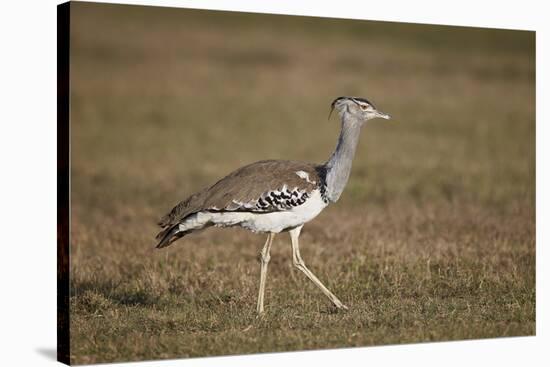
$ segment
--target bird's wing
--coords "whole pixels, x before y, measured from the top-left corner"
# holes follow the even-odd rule
[[[288,210],[295,206],[300,205],[307,199],[312,191],[321,187],[323,178],[322,167],[307,163],[291,161],[267,160],[253,163],[238,169],[220,180],[209,188],[195,194],[180,203],[169,213],[160,220],[159,224],[163,227],[170,227],[175,225],[191,214],[201,211],[242,211],[263,213]]]
[[[318,168],[311,164],[292,161],[269,160],[254,163],[236,170],[209,188],[204,205],[202,210],[223,211],[242,211],[267,212],[287,210],[296,205],[291,205],[304,199],[321,184],[320,174]]]

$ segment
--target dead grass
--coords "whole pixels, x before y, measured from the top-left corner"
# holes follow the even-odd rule
[[[234,354],[525,335],[535,334],[535,145],[534,34],[523,32],[444,28],[427,26],[249,15],[73,3],[71,123],[72,127],[71,360],[82,363]],[[309,267],[351,308],[347,313],[336,313],[320,292],[292,267],[288,235],[276,236],[268,277],[265,318],[257,319],[254,313],[259,274],[258,253],[265,238],[236,229],[214,229],[187,238],[163,251],[152,250],[156,219],[180,199],[243,164],[268,157],[324,162],[333,148],[339,124],[326,121],[330,99],[343,94],[366,96],[395,118],[389,122],[373,121],[364,131],[350,182],[341,200],[303,228],[302,254]]]

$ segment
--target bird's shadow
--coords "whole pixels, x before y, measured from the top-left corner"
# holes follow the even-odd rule
[[[55,348],[49,348],[45,347],[47,348],[40,348],[36,349],[36,352],[46,358],[52,360],[56,361],[57,359],[57,349]]]

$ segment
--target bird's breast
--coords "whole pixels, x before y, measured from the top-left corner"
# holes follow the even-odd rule
[[[301,205],[292,208],[288,210],[268,213],[250,213],[250,217],[240,223],[241,226],[255,232],[271,232],[276,233],[305,224],[316,217],[328,204],[323,200],[319,190],[313,190],[308,199]]]

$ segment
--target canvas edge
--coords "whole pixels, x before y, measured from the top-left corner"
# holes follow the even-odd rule
[[[69,279],[69,273],[70,197],[70,152],[69,148],[70,140],[69,124],[70,110],[70,1],[57,5],[57,361],[70,365]]]

